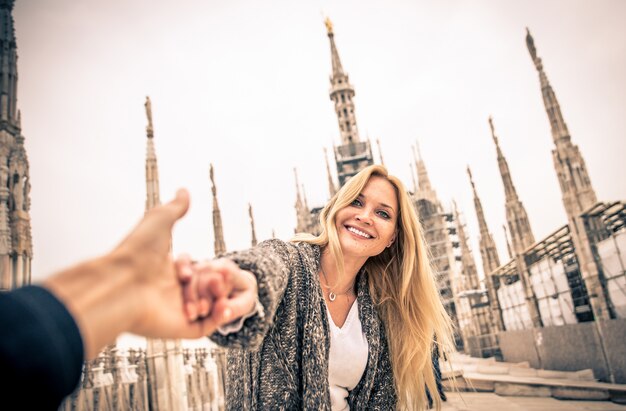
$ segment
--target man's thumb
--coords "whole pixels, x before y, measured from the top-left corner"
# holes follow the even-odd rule
[[[190,195],[186,189],[179,189],[176,194],[175,198],[166,204],[165,203],[164,207],[169,213],[174,220],[172,223],[179,219],[185,215],[189,208],[190,202]]]

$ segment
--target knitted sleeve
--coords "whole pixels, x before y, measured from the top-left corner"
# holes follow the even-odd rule
[[[262,242],[252,249],[227,254],[223,257],[233,260],[242,269],[252,272],[257,279],[258,291],[258,298],[262,308],[253,315],[245,320],[240,330],[225,335],[217,332],[209,337],[219,345],[231,348],[244,348],[253,349],[260,346],[267,332],[273,323],[274,316],[287,287],[293,287],[298,280],[295,267],[298,260],[297,251],[294,245],[277,239],[273,239]]]

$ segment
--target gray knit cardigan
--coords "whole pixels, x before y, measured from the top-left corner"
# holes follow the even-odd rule
[[[227,255],[243,269],[250,271],[257,277],[259,299],[264,311],[247,319],[241,330],[227,335],[215,333],[210,338],[218,344],[229,348],[227,356],[226,391],[227,410],[330,410],[330,401],[328,377],[329,327],[323,294],[319,282],[320,247],[304,243],[287,243],[274,239],[260,243],[256,248]],[[351,410],[395,410],[397,399],[385,330],[369,295],[366,275],[360,273],[357,280],[357,296],[360,320],[369,346],[367,366],[359,383],[349,394],[348,401]],[[441,379],[436,355],[433,362],[438,383]]]

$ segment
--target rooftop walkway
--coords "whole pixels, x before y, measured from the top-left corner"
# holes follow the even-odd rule
[[[450,390],[454,383],[460,392],[449,392],[450,399],[444,410],[449,411],[472,410],[507,411],[530,410],[619,410],[626,411],[626,403],[626,384],[610,384],[596,381],[591,370],[569,371],[558,371],[535,369],[529,367],[528,363],[512,363],[498,362],[493,358],[482,359],[456,353],[452,358],[453,369],[451,371],[449,363],[442,363],[444,385]]]

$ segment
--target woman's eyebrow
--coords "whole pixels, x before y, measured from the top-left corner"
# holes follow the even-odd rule
[[[391,206],[384,203],[379,203],[379,205],[389,209],[393,211],[396,211]],[[366,199],[366,196],[361,193],[358,196],[358,198]]]

